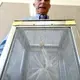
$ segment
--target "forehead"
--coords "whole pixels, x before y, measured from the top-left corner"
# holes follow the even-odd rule
[[[43,1],[43,0],[33,0],[36,2],[37,1],[38,2]],[[50,2],[50,0],[44,0],[46,2]]]

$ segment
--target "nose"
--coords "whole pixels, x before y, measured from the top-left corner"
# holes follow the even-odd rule
[[[45,3],[45,0],[41,0],[42,3]]]

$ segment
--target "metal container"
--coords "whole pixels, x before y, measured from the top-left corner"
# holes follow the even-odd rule
[[[78,50],[80,47],[77,45],[78,43],[79,38],[75,24],[68,23],[71,21],[15,21],[11,30],[9,36],[2,54],[0,59],[1,59],[0,65],[2,65],[0,68],[0,74],[1,80],[80,80],[80,74],[79,57],[79,50]],[[79,47],[78,49],[76,48]],[[77,40],[76,38],[77,36]],[[4,57],[4,61],[3,59]]]

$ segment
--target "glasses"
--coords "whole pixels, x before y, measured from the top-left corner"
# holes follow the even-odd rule
[[[49,0],[35,0],[39,2],[41,1],[48,2],[50,2],[50,0]]]

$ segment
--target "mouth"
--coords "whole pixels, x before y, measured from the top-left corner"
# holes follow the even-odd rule
[[[46,9],[46,7],[38,7],[42,9]]]

